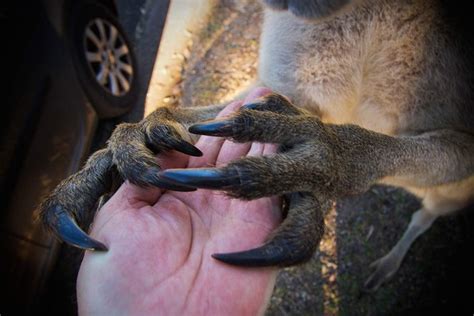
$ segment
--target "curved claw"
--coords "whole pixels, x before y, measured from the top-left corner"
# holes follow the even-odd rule
[[[196,191],[196,188],[192,187],[185,186],[181,185],[177,185],[172,182],[168,181],[164,179],[159,179],[153,183],[156,186],[162,189],[170,190],[174,191],[183,192],[191,192]]]
[[[269,246],[268,244],[263,246],[245,251],[230,253],[218,253],[212,254],[213,258],[228,264],[239,266],[254,267],[277,266],[282,266],[289,265],[287,258],[287,254],[281,249],[283,248]]]
[[[147,171],[143,173],[141,178],[141,182],[136,183],[131,180],[131,182],[139,185],[146,186],[152,185],[163,189],[175,191],[186,192],[196,191],[196,188],[176,184],[175,182],[171,182],[167,180],[162,178],[159,174],[160,173],[160,169],[156,167],[150,167]]]
[[[317,200],[311,195],[299,193],[293,193],[289,198],[289,206],[288,215],[280,227],[274,232],[272,237],[263,245],[259,247],[241,252],[212,254],[212,257],[220,261],[230,264],[239,266],[254,267],[277,266],[284,267],[299,264],[310,260],[318,245],[324,230],[324,221],[321,210],[321,206]],[[326,208],[326,204],[322,205]]]
[[[201,123],[193,125],[188,128],[189,132],[195,134],[212,136],[227,137],[233,135],[233,120],[215,120],[217,121],[212,121],[205,123]]]
[[[160,173],[159,178],[177,185],[208,189],[222,189],[231,186],[240,184],[240,179],[239,174],[235,171],[225,170],[225,171],[213,168],[201,168],[197,169],[169,169]]]
[[[170,190],[174,191],[183,192],[192,192],[197,190],[195,189],[197,188],[180,185],[176,185],[175,183],[168,181],[165,179],[158,178],[156,181],[152,182],[154,185],[162,189]]]
[[[108,251],[107,247],[102,243],[88,236],[77,224],[74,218],[59,206],[55,206],[53,210],[50,212],[52,217],[54,218],[50,223],[51,228],[56,234],[60,239],[69,244],[76,247],[87,250],[102,251]]]
[[[179,139],[181,140],[169,140],[169,145],[175,150],[188,155],[197,157],[201,157],[203,154],[199,149],[190,143],[184,140]]]
[[[212,257],[218,260],[232,265],[250,267],[258,267],[277,266],[284,267],[302,263],[310,259],[313,253],[313,249],[308,249],[304,250],[281,239],[279,240],[273,240],[260,247],[244,251],[231,253],[220,253],[212,254]]]

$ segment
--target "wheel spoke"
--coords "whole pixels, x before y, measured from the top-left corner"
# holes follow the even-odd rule
[[[96,80],[102,85],[104,85],[106,81],[108,74],[109,76],[109,71],[108,67],[106,67],[102,65],[101,70],[99,73],[98,75],[97,73]]]
[[[117,38],[117,34],[118,32],[114,25],[110,25],[110,35],[108,43],[110,48],[114,49],[115,47],[116,42]]]
[[[110,86],[112,94],[117,96],[118,94],[119,96],[120,92],[117,80],[114,74],[113,73],[109,73]]]
[[[129,51],[128,47],[124,44],[122,45],[118,48],[114,49],[114,52],[117,57],[119,57],[121,56],[129,53]]]
[[[86,35],[87,39],[91,40],[97,48],[101,48],[102,46],[101,42],[94,32],[89,28],[87,28],[86,33]]]
[[[101,54],[98,52],[88,52],[90,51],[86,52],[86,57],[89,62],[100,62],[102,61]]]
[[[117,63],[119,69],[124,71],[128,73],[130,75],[134,74],[133,73],[133,69],[132,66],[126,63],[119,61],[118,64]]]
[[[95,19],[95,23],[99,31],[101,43],[106,43],[106,37],[104,25],[103,21],[100,19]]]
[[[115,72],[116,76],[120,83],[124,91],[125,92],[129,91],[130,87],[130,85],[128,81],[124,76],[118,68]]]

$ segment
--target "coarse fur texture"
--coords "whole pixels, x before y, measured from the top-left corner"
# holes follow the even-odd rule
[[[389,254],[374,263],[375,270],[365,285],[367,290],[374,290],[394,275],[407,251],[416,238],[430,226],[438,216],[449,214],[470,204],[474,196],[474,121],[472,86],[472,44],[452,21],[444,5],[439,0],[320,0],[292,1],[265,0],[264,21],[259,59],[259,84],[269,87],[277,93],[259,99],[225,120],[194,124],[214,118],[223,105],[173,110],[160,108],[139,123],[118,126],[105,149],[91,157],[85,168],[62,182],[40,207],[44,223],[62,237],[57,214],[70,214],[73,219],[81,221],[83,212],[90,212],[95,202],[107,189],[108,178],[117,171],[121,178],[142,186],[153,185],[184,191],[199,187],[224,190],[238,198],[251,199],[278,194],[289,198],[288,215],[283,224],[262,247],[241,253],[216,255],[217,259],[234,264],[253,266],[276,265],[291,265],[305,261],[312,255],[322,235],[322,217],[330,201],[342,196],[363,192],[376,182],[404,187],[419,197],[424,205],[414,215],[407,231]],[[230,137],[239,142],[255,141],[281,144],[281,151],[273,156],[245,158],[219,169],[166,171],[160,174],[154,155],[164,150],[174,149],[192,155],[200,155],[199,150],[191,145],[192,138],[191,133]],[[94,249],[94,240],[89,240],[78,246]]]

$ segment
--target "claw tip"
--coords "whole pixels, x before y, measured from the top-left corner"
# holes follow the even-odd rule
[[[51,211],[55,213],[56,221],[52,227],[53,231],[60,237],[60,239],[71,245],[85,250],[100,251],[107,251],[108,249],[104,244],[88,236],[77,224],[71,215],[64,211],[61,207],[57,206]]]
[[[222,137],[231,136],[233,132],[232,122],[228,120],[215,120],[217,121],[212,121],[205,123],[201,123],[193,125],[188,128],[189,132],[195,134],[213,136],[220,136]]]
[[[215,259],[228,264],[232,265],[248,267],[264,267],[278,265],[279,262],[273,258],[260,253],[261,248],[258,248],[245,251],[232,253],[215,253],[211,255]]]

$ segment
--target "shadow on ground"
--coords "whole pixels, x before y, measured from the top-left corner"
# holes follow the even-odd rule
[[[399,271],[391,281],[383,286],[375,294],[364,294],[361,290],[362,285],[371,272],[368,264],[387,253],[398,240],[408,224],[412,212],[416,210],[419,203],[411,196],[401,190],[387,187],[375,187],[361,196],[346,198],[338,201],[337,206],[329,215],[328,230],[319,250],[309,264],[284,270],[280,273],[268,313],[270,315],[303,315],[307,314],[342,315],[401,315],[434,312],[438,314],[441,310],[473,312],[473,307],[471,286],[474,279],[472,269],[474,261],[471,257],[474,240],[472,229],[474,222],[473,209],[460,211],[457,215],[439,219],[428,232],[421,236],[410,250]]]
[[[474,304],[472,291],[474,262],[472,256],[474,241],[474,213],[472,208],[454,216],[439,219],[428,232],[421,236],[409,252],[399,272],[392,281],[382,287],[374,294],[361,294],[361,287],[370,273],[369,264],[389,251],[401,236],[408,224],[412,213],[419,207],[419,202],[405,191],[387,187],[374,187],[364,195],[340,200],[326,218],[327,229],[319,250],[308,264],[283,270],[279,276],[267,315],[399,315],[433,312],[437,314],[443,309],[452,312],[466,311],[470,316],[474,311]],[[204,105],[228,101],[255,77],[259,33],[261,20],[259,6],[255,1],[233,1],[225,0],[216,6],[206,28],[194,37],[194,44],[181,75],[182,80],[169,98],[176,104],[187,106]]]

